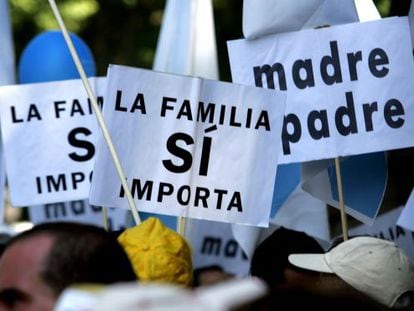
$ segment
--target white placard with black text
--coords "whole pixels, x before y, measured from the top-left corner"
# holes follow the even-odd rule
[[[263,226],[268,226],[279,149],[282,113],[277,112],[276,106],[283,105],[286,99],[285,94],[257,88],[198,78],[167,74],[148,70],[112,65],[108,72],[108,86],[103,113],[126,176],[129,187],[139,210],[162,214]],[[90,197],[90,204],[128,208],[127,200],[108,150],[103,141],[99,139]]]
[[[235,40],[228,43],[233,82],[273,89],[277,92],[284,90],[288,93],[282,134],[282,148],[279,163],[303,162],[414,146],[414,89],[411,84],[414,79],[414,66],[408,21],[406,17],[396,17],[375,21],[342,25],[267,36],[254,40]]]
[[[0,87],[0,106],[1,128],[4,150],[7,178],[10,191],[11,205],[16,206],[28,206],[58,202],[87,199],[89,194],[91,176],[95,151],[95,144],[98,127],[91,103],[80,79],[63,81],[6,86]],[[91,78],[90,83],[100,104],[104,98],[100,95],[105,89],[105,78]]]
[[[29,216],[29,220],[34,224],[53,222],[67,221],[90,224],[102,227],[104,226],[104,216],[102,212],[103,208],[101,207],[89,205],[88,200],[76,200],[78,201],[60,202],[35,206],[31,206],[28,208]],[[109,231],[122,230],[126,228],[129,215],[129,211],[125,209],[115,208],[106,208],[106,217],[105,221],[107,222]]]

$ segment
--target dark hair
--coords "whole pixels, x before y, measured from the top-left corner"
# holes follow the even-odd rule
[[[350,310],[379,311],[389,310],[381,306],[370,300],[363,300],[350,297],[327,296],[308,292],[301,289],[293,288],[277,288],[269,291],[265,296],[258,299],[232,311],[259,311],[282,310],[299,310],[303,308],[321,310],[349,311]]]
[[[291,230],[281,227],[274,232],[267,238],[255,249],[251,262],[250,271],[251,275],[256,276],[264,280],[271,287],[282,284],[285,280],[284,275],[284,269],[290,265],[288,261],[288,256],[293,253],[322,253],[325,251],[315,239],[303,232]]]
[[[91,283],[106,284],[138,280],[126,253],[116,239],[103,229],[96,226],[84,224],[68,222],[54,222],[41,224],[12,238],[7,245],[7,247],[20,241],[40,235],[51,236],[54,240],[49,252],[45,257],[45,261],[40,276],[55,292],[57,296],[67,287],[76,283]]]

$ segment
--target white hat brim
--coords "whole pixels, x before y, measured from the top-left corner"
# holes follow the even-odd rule
[[[288,258],[289,262],[293,265],[300,268],[319,272],[328,273],[334,273],[327,263],[324,254],[291,254]]]

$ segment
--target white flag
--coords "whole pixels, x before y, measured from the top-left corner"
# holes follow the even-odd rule
[[[12,32],[10,23],[9,14],[8,0],[0,0],[0,38],[2,39],[2,43],[0,45],[0,85],[6,85],[15,83],[15,62],[14,49],[12,37]],[[0,150],[0,219],[0,223],[3,223],[4,219],[4,198],[5,176],[5,169],[3,157],[3,151],[1,147]]]

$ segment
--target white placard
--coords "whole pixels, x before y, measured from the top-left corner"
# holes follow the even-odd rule
[[[7,178],[10,191],[11,205],[16,206],[27,206],[57,202],[87,199],[89,194],[91,176],[95,151],[95,144],[98,127],[92,106],[80,79],[74,80],[7,86],[0,87],[0,107],[1,129],[4,148]],[[105,89],[106,78],[91,78],[90,83],[100,103],[104,100],[101,94]]]
[[[414,191],[412,191],[398,219],[397,223],[398,225],[414,232]]]
[[[349,231],[350,236],[367,235],[374,236],[378,238],[385,239],[393,241],[400,247],[405,250],[412,260],[414,260],[414,232],[410,231],[405,228],[400,227],[397,223],[398,218],[402,211],[402,207],[398,207],[378,216],[372,226],[365,225],[361,225],[351,229]]]
[[[236,222],[261,226],[268,226],[279,149],[282,114],[276,111],[276,107],[282,106],[286,99],[284,94],[262,89],[198,78],[181,76],[122,66],[110,66],[108,73],[108,87],[103,113],[137,206],[140,211],[228,222]],[[98,147],[90,196],[90,204],[128,208],[127,201],[107,148],[100,139]]]
[[[90,224],[103,227],[104,223],[104,220],[102,212],[102,207],[94,206],[89,205],[88,200],[79,200],[75,201],[53,203],[29,207],[29,218],[32,223],[37,224],[49,222],[67,221]],[[108,223],[108,229],[111,231],[118,230],[122,230],[126,228],[129,214],[128,210],[116,208],[106,208],[107,215],[106,219]]]
[[[201,268],[216,265],[220,266],[225,271],[241,277],[245,277],[249,274],[250,266],[250,261],[239,244],[236,240],[232,233],[232,225],[227,223],[191,219],[187,222],[186,227],[187,228],[185,237],[190,243],[192,251],[192,263],[194,268]],[[250,226],[250,228],[255,228]]]
[[[400,17],[362,23],[357,23],[268,36],[255,40],[237,40],[228,42],[232,75],[234,82],[280,90],[286,90],[288,94],[282,136],[283,149],[278,163],[300,162],[414,146],[414,93],[410,82],[414,80],[414,71],[411,42],[407,17]]]

